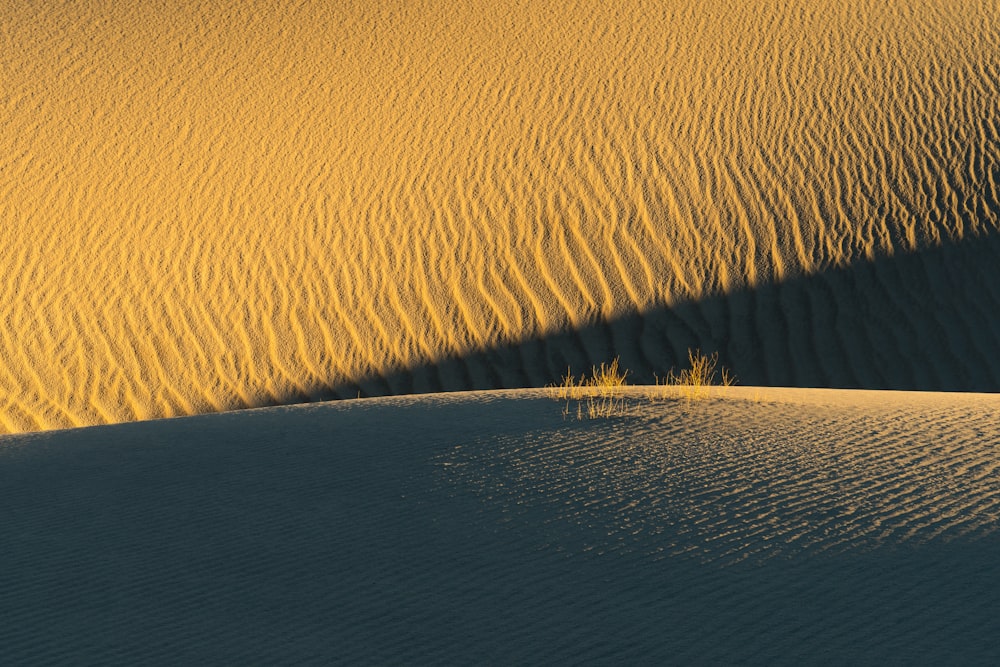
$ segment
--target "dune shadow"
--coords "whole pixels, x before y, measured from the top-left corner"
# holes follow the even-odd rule
[[[719,352],[720,363],[733,370],[742,385],[988,392],[1000,392],[1000,232],[926,250],[868,261],[755,287],[635,313],[581,327],[365,377],[338,386],[317,388],[313,399],[486,389],[537,387],[558,381],[566,372],[583,373],[593,365],[619,356],[633,383],[648,383],[685,364],[688,348]]]
[[[816,459],[842,432],[829,422],[809,449],[786,440],[741,453],[718,437],[728,429],[712,415],[701,414],[686,423],[711,435],[689,445],[673,420],[639,432],[637,447],[624,448],[612,422],[564,423],[552,402],[505,396],[488,407],[481,401],[403,401],[388,409],[376,403],[250,412],[32,434],[32,447],[0,447],[0,588],[0,640],[9,664],[36,664],[63,655],[85,664],[227,664],[235,654],[245,662],[366,664],[437,663],[562,664],[579,655],[610,664],[810,664],[817,655],[843,664],[930,663],[996,664],[1000,626],[998,535],[985,520],[981,534],[963,533],[971,517],[955,508],[972,507],[983,516],[997,516],[989,479],[954,471],[953,485],[920,473],[899,485],[859,484],[899,471],[901,451],[916,451],[935,436],[911,446],[903,437],[864,461]],[[992,451],[966,431],[937,471]],[[833,513],[858,501],[844,489],[860,489],[869,499],[857,513]],[[736,480],[760,482],[759,488],[734,492]],[[837,473],[827,484],[815,476],[828,465]],[[861,417],[845,430],[863,438]],[[799,421],[796,441],[814,425]],[[762,433],[751,424],[738,438]],[[760,407],[743,405],[743,418]]]

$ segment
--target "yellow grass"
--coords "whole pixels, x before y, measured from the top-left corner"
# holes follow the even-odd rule
[[[578,379],[568,369],[560,384],[552,387],[556,399],[566,401],[563,411],[564,418],[574,416],[579,420],[625,416],[628,412],[628,405],[622,389],[627,386],[628,371],[619,369],[619,357],[608,363],[603,362],[598,366],[593,366],[590,376],[582,375]]]
[[[592,367],[590,375],[583,374],[578,378],[568,369],[559,384],[549,387],[556,400],[566,401],[562,413],[565,418],[589,419],[627,416],[632,411],[624,391],[630,371],[620,368],[620,361],[617,357],[611,362]],[[699,350],[688,349],[688,368],[675,372],[672,368],[662,381],[657,377],[654,389],[645,392],[645,397],[650,400],[679,397],[690,401],[708,397],[712,386],[733,386],[736,382],[735,376],[726,368],[718,368],[718,351],[706,356]],[[758,393],[753,400],[764,400]]]
[[[725,366],[717,371],[718,361],[718,352],[714,352],[710,355],[705,355],[698,349],[694,350],[688,349],[688,361],[689,367],[676,373],[671,369],[666,377],[662,382],[657,377],[656,386],[668,388],[676,394],[690,400],[707,397],[710,393],[710,387],[717,384],[715,378],[719,375],[721,386],[733,386],[736,382],[736,378]]]

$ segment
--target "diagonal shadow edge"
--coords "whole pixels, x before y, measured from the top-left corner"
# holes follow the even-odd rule
[[[876,259],[756,287],[655,308],[584,326],[357,378],[342,384],[311,388],[307,396],[289,397],[280,403],[385,395],[544,386],[557,381],[568,371],[579,374],[618,356],[632,383],[645,384],[685,364],[688,348],[719,352],[721,364],[733,370],[742,385],[942,391],[1000,392],[1000,231],[986,235],[915,252]]]

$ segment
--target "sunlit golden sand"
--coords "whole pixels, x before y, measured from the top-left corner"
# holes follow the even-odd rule
[[[0,35],[0,271],[0,430],[15,432],[221,410],[314,396],[397,369],[661,306],[995,233],[1000,227],[1000,14],[993,0],[629,2],[330,2],[325,1],[105,3],[69,1],[5,4]],[[454,386],[476,385],[456,370]]]

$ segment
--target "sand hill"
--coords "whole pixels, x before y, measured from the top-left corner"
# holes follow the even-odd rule
[[[0,323],[0,430],[13,432],[142,419],[335,396],[544,384],[566,369],[619,356],[633,371],[662,373],[694,346],[718,351],[746,384],[1000,390],[1000,241],[1000,13],[994,0],[868,0],[555,2],[238,2],[102,3],[65,1],[7,4],[0,12]]]
[[[997,582],[1000,577],[1000,396],[790,389],[765,391],[736,387],[701,401],[636,402],[631,416],[609,420],[563,421],[558,402],[527,390],[369,399],[0,437],[0,648],[10,664],[777,664],[997,664],[1000,658]]]

